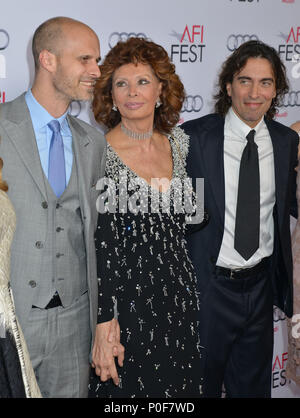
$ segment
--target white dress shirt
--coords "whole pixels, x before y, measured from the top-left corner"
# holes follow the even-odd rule
[[[249,260],[245,260],[234,248],[234,235],[240,163],[243,151],[247,143],[246,135],[250,132],[251,128],[240,119],[231,108],[228,112],[225,118],[224,137],[224,165],[225,187],[225,218],[224,233],[219,255],[216,265],[232,269],[249,268],[259,263],[263,258],[271,255],[273,251],[274,237],[274,230],[273,209],[275,202],[275,178],[273,148],[271,138],[268,130],[263,118],[254,128],[256,132],[254,140],[258,147],[260,179],[260,230],[259,247]],[[251,219],[245,219],[245,222],[251,222]]]

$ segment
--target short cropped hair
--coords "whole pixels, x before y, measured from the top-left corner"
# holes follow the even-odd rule
[[[280,58],[276,50],[272,47],[260,41],[254,40],[244,43],[229,56],[223,65],[219,76],[218,85],[219,91],[214,97],[216,101],[215,104],[215,112],[225,116],[231,106],[231,97],[228,95],[226,85],[233,82],[234,76],[240,72],[246,64],[249,58],[262,58],[267,59],[270,63],[274,74],[275,80],[276,96],[272,101],[271,105],[265,116],[268,119],[273,119],[277,111],[277,107],[279,107],[285,94],[288,92],[289,86],[285,67]]]
[[[155,109],[154,126],[161,133],[170,133],[171,129],[176,125],[180,117],[180,113],[185,97],[184,87],[179,77],[175,72],[175,66],[171,62],[165,49],[161,46],[149,40],[133,37],[124,42],[119,42],[107,54],[103,63],[100,67],[101,75],[96,84],[94,98],[92,106],[96,121],[103,124],[110,129],[114,127],[120,122],[121,118],[119,111],[113,111],[112,88],[112,80],[114,72],[123,65],[132,63],[149,65],[157,78],[162,84],[162,88],[160,96],[161,106]]]
[[[63,17],[55,17],[44,22],[37,28],[33,36],[32,45],[32,51],[36,70],[39,68],[39,56],[42,50],[47,50],[50,52],[55,53],[57,50],[57,46],[62,35],[62,25],[67,19]]]
[[[78,24],[83,26],[88,27],[88,26],[81,22],[71,18],[62,16],[58,16],[50,19],[42,23],[36,30],[33,36],[32,45],[32,51],[36,70],[39,69],[39,56],[42,50],[46,50],[57,55],[62,44],[60,41],[63,39],[63,29],[64,25],[69,24]]]

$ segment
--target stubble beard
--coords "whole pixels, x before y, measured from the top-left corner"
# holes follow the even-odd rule
[[[63,101],[69,105],[73,101],[92,101],[94,93],[94,89],[88,90],[87,89],[85,93],[81,91],[81,86],[79,81],[71,80],[63,77],[58,74],[53,80],[53,86],[57,96],[59,100]]]

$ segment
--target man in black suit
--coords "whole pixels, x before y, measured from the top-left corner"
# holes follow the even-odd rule
[[[201,343],[205,349],[205,367],[203,391],[205,397],[221,397],[223,382],[228,397],[270,397],[273,344],[273,303],[291,317],[293,313],[292,264],[289,217],[291,212],[296,217],[295,198],[298,135],[289,128],[272,120],[281,99],[288,89],[284,66],[275,50],[260,41],[250,41],[240,46],[224,63],[219,78],[219,91],[216,97],[215,113],[184,123],[182,127],[191,139],[188,163],[188,173],[193,179],[204,178],[205,207],[210,217],[209,226],[190,236],[189,245],[197,276],[202,301],[200,309],[200,323]]]

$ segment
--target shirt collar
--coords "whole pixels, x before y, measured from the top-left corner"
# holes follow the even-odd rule
[[[261,129],[265,126],[264,118],[262,117],[258,124],[253,128],[251,128],[244,122],[239,118],[231,107],[228,112],[226,116],[227,122],[228,122],[231,129],[237,136],[245,140],[249,132],[253,129],[256,131],[256,135],[258,134]]]
[[[62,130],[68,130],[68,123],[66,118],[68,113],[68,109],[60,118],[55,118],[49,114],[45,108],[36,100],[31,91],[31,88],[26,92],[25,98],[31,117],[34,128],[37,131],[44,129],[51,120],[56,119],[60,124]]]

